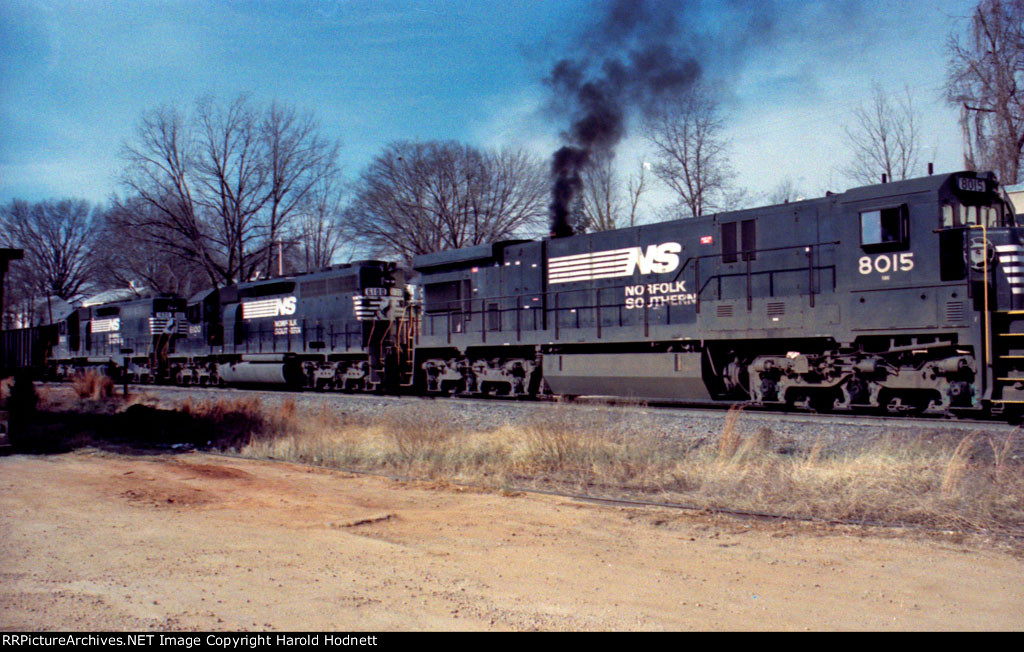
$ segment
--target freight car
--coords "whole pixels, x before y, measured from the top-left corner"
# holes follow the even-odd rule
[[[58,327],[55,323],[46,325],[0,331],[0,374],[5,376],[10,375],[21,369],[41,369],[52,356],[53,347],[57,342],[57,335]]]
[[[858,188],[823,198],[610,231],[532,241],[510,241],[420,256],[412,262],[423,290],[422,320],[416,355],[426,393],[486,393],[525,397],[547,391],[559,395],[606,395],[670,401],[723,402],[885,411],[1005,411],[1024,404],[1024,230],[1017,227],[1011,206],[993,175],[962,172]]]

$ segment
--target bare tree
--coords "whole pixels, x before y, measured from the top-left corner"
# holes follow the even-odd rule
[[[469,246],[500,240],[543,221],[546,215],[547,177],[543,164],[521,151],[484,152],[458,143],[433,141],[422,143],[400,142],[387,145],[362,174],[356,186],[354,198],[347,211],[347,221],[354,239],[375,255],[395,255],[407,260],[418,254]]]
[[[845,139],[852,152],[852,160],[840,171],[860,183],[869,184],[878,183],[883,173],[889,181],[908,179],[917,172],[920,149],[920,119],[914,108],[909,88],[896,98],[889,98],[879,83],[872,84],[871,101],[855,109],[853,124],[844,126]]]
[[[145,113],[132,142],[125,147],[125,166],[121,181],[129,192],[118,217],[124,227],[138,233],[149,245],[202,268],[214,286],[249,279],[257,272],[268,273],[274,268],[275,242],[292,241],[302,236],[302,228],[294,222],[300,211],[311,205],[310,194],[317,183],[336,176],[338,146],[323,138],[313,117],[275,103],[264,109],[243,96],[226,105],[208,97],[198,100],[191,114],[167,107]],[[149,207],[140,211],[132,203],[137,199]]]
[[[614,152],[608,149],[601,149],[593,152],[587,164],[582,171],[582,213],[589,231],[605,231],[617,228],[619,216],[622,212],[621,194],[614,166]]]
[[[798,201],[802,199],[802,194],[798,189],[793,179],[787,177],[781,181],[766,195],[766,199],[769,205],[788,203],[792,201]]]
[[[973,170],[995,170],[1003,183],[1012,184],[1021,181],[1021,159],[1024,148],[1024,0],[981,0],[971,15],[966,43],[954,34],[949,38],[950,58],[946,88],[947,100],[961,109],[961,127],[963,131],[965,166]]]
[[[163,107],[144,113],[136,130],[134,142],[124,147],[125,167],[120,180],[130,194],[126,202],[117,201],[122,228],[144,239],[150,246],[183,259],[202,268],[214,285],[234,280],[232,270],[225,269],[209,237],[214,227],[205,220],[193,189],[195,173],[193,167],[196,145],[188,118],[174,107]],[[143,211],[133,204],[136,199],[147,208]]]
[[[476,162],[477,172],[469,175],[474,181],[471,187],[470,200],[470,226],[467,239],[470,245],[498,241],[546,223],[549,181],[545,164],[524,150],[505,148],[500,150],[479,152],[472,157]]]
[[[308,192],[302,208],[298,213],[298,225],[305,269],[309,271],[320,269],[330,264],[343,243],[344,238],[342,197],[341,184],[333,177],[323,177]]]
[[[132,227],[146,212],[157,212],[155,207],[137,197],[116,204],[101,215],[99,237],[103,242],[116,242],[118,246],[107,249],[104,253],[103,265],[97,267],[96,280],[98,286],[145,289],[187,297],[209,286],[209,281],[202,267],[163,248],[155,247],[143,232]],[[150,216],[153,221],[159,220],[159,216]]]
[[[698,83],[675,96],[664,100],[645,117],[643,127],[646,139],[654,146],[656,160],[653,165],[654,174],[676,194],[683,213],[688,216],[699,216],[720,206],[724,200],[732,174],[728,161],[727,144],[722,135],[723,124],[719,114],[717,103],[706,86]]]
[[[208,97],[197,102],[196,118],[198,135],[194,170],[199,201],[214,228],[207,235],[216,245],[228,275],[225,281],[249,279],[260,264],[262,251],[269,243],[259,237],[265,234],[266,225],[260,221],[260,212],[269,200],[268,185],[270,171],[263,154],[256,112],[246,97],[240,97],[224,108]]]
[[[647,174],[650,164],[643,161],[638,161],[637,172],[630,174],[624,187],[618,170],[614,164],[614,152],[607,150],[599,150],[594,152],[582,172],[582,187],[580,211],[582,217],[581,221],[589,231],[604,231],[633,226],[637,223],[639,206],[643,195],[648,188]]]
[[[628,224],[622,226],[636,226],[638,219],[638,210],[643,195],[648,190],[647,173],[651,168],[651,164],[643,159],[637,162],[637,172],[629,176],[627,187],[627,194],[629,205],[629,209]]]
[[[67,300],[89,288],[96,260],[95,255],[97,243],[95,223],[96,209],[84,200],[65,199],[57,201],[48,200],[36,203],[14,200],[0,209],[0,236],[5,247],[24,249],[24,258],[11,266],[9,297],[12,305],[20,302],[28,324],[48,317],[34,313],[35,303],[48,297],[56,297]]]
[[[274,102],[266,109],[261,122],[260,129],[266,164],[269,171],[266,228],[266,238],[269,243],[265,272],[269,275],[272,270],[273,244],[287,232],[294,215],[300,215],[301,224],[297,225],[293,237],[303,238],[310,235],[319,239],[312,246],[314,262],[319,266],[328,264],[337,244],[330,245],[331,236],[322,229],[327,226],[328,211],[331,219],[336,218],[336,190],[339,173],[337,162],[340,144],[330,142],[319,134],[319,126],[312,114],[299,114],[295,109]],[[307,262],[311,244],[306,244]],[[319,227],[310,232],[314,222]]]

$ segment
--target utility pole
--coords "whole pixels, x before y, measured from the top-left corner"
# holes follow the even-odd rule
[[[3,325],[2,322],[5,308],[4,299],[5,277],[8,267],[9,260],[17,260],[22,259],[24,253],[22,249],[18,249],[0,248],[0,329]]]

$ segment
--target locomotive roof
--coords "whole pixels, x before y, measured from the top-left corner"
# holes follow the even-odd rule
[[[185,300],[180,297],[170,294],[163,293],[142,297],[126,298],[100,302],[93,302],[82,304],[79,308],[98,308],[108,306],[120,306],[143,303],[151,303],[157,300]]]
[[[220,287],[207,288],[195,293],[188,298],[188,303],[193,304],[205,301],[212,293],[221,292],[228,296],[236,296],[239,290],[263,287],[272,284],[292,283],[323,278],[350,276],[356,274],[365,267],[407,269],[404,265],[391,262],[372,259],[365,259],[352,262],[332,265],[316,270],[266,278],[236,283]]]
[[[219,290],[219,288],[207,288],[191,295],[188,299],[187,303],[190,304],[201,302],[207,298],[210,295]]]
[[[928,192],[937,192],[956,177],[966,175],[995,179],[991,173],[957,172],[932,175],[905,180],[852,188],[840,193],[829,193],[824,197],[810,198],[786,203],[787,206],[819,202],[851,202],[893,196],[903,196]],[[462,266],[478,261],[484,263],[495,259],[505,247],[531,240],[512,240],[451,250],[447,250],[420,255],[413,258],[413,268],[418,271],[435,272],[449,266]],[[728,220],[741,217],[745,214],[755,214],[777,205],[747,208],[702,216],[695,219],[703,219],[714,223],[723,219]],[[626,227],[616,230],[625,231],[640,229],[651,225],[641,224],[636,226]],[[696,218],[681,218],[688,221]]]
[[[441,251],[415,256],[413,260],[413,267],[416,271],[442,267],[458,263],[462,264],[474,261],[485,261],[494,259],[505,247],[532,241],[521,239],[496,242],[458,249]]]
[[[87,307],[117,302],[123,302],[145,298],[139,291],[132,288],[116,288],[100,292],[87,298],[80,303],[81,307]],[[141,292],[147,291],[142,288]]]
[[[843,202],[860,201],[865,199],[882,198],[889,196],[915,194],[925,192],[937,192],[953,177],[962,175],[965,173],[951,173],[949,174],[940,174],[886,183],[858,187],[850,189],[837,196]],[[977,176],[985,176],[981,174]]]

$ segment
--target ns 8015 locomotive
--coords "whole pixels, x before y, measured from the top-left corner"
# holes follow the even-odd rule
[[[528,396],[547,391],[560,395],[609,395],[673,401],[720,401],[875,411],[1016,411],[1024,402],[1024,231],[1017,227],[1012,207],[993,175],[962,172],[858,188],[811,200],[611,231],[535,241],[513,241],[421,256],[413,261],[424,294],[416,356],[424,390],[430,393],[483,393]]]

